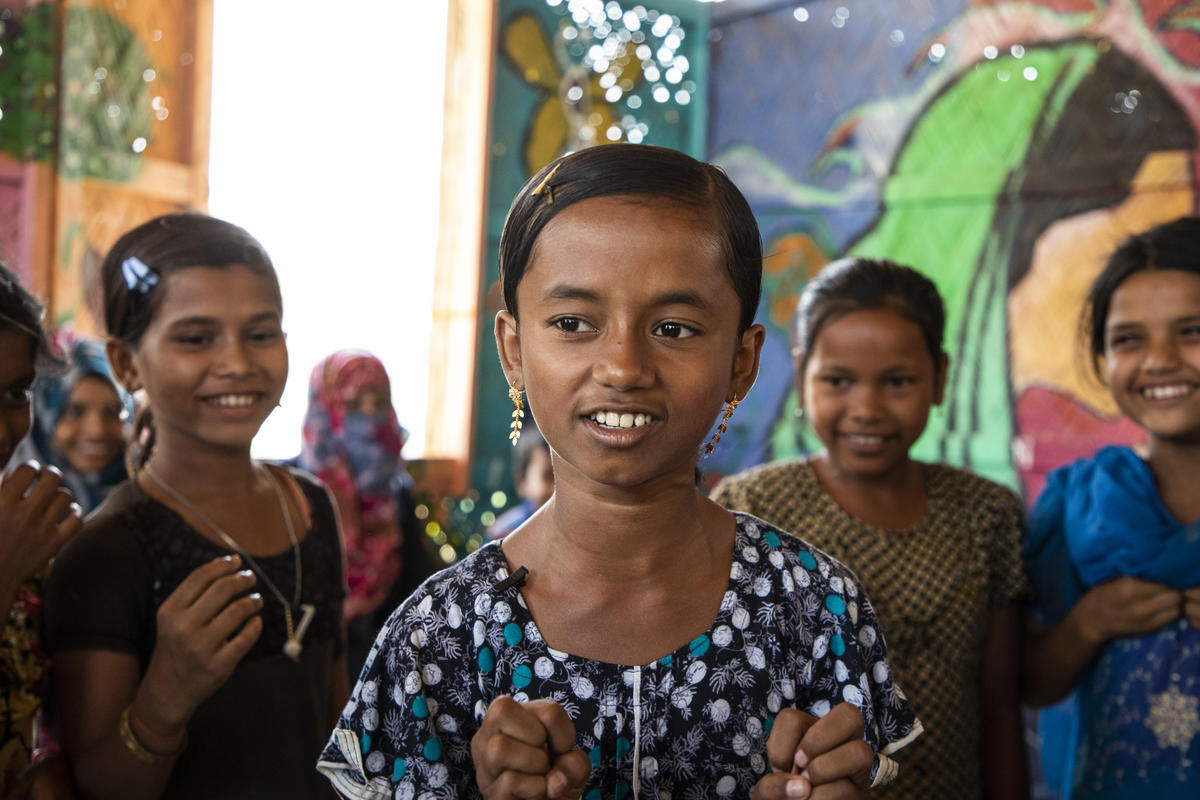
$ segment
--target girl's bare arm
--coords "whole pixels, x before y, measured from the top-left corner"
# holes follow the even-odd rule
[[[176,758],[186,744],[186,726],[196,708],[224,683],[261,633],[261,596],[240,594],[254,585],[253,573],[239,571],[240,557],[218,558],[194,570],[160,606],[156,621],[157,641],[144,676],[135,655],[103,649],[64,650],[56,654],[53,679],[59,739],[83,798],[121,798],[125,800],[147,800],[160,797],[170,777]]]

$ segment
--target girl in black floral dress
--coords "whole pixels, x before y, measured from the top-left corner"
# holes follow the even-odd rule
[[[616,798],[811,797],[856,796],[895,773],[888,757],[922,730],[892,678],[875,615],[855,576],[840,563],[755,517],[727,512],[701,495],[692,481],[699,450],[719,413],[725,421],[755,380],[764,330],[752,322],[759,295],[762,243],[746,200],[721,171],[678,153],[648,146],[616,145],[587,149],[560,159],[534,177],[512,205],[500,245],[505,306],[494,329],[513,404],[513,433],[519,435],[525,398],[553,452],[556,487],[552,499],[518,530],[427,581],[385,625],[318,766],[344,796],[355,798],[552,797]]]

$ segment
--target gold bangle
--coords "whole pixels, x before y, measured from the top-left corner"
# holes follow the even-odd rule
[[[130,725],[130,707],[126,707],[120,715],[118,728],[123,742],[128,751],[136,758],[143,763],[155,763],[162,758],[146,749],[137,739]]]
[[[169,753],[157,753],[146,748],[138,738],[133,729],[131,723],[132,703],[121,712],[118,728],[120,735],[125,746],[133,756],[142,762],[147,764],[156,763],[165,759],[173,759],[179,756],[184,750],[188,744],[186,732],[178,749]]]

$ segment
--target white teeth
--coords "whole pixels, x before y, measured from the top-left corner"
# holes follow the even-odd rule
[[[863,446],[877,446],[883,443],[883,436],[846,434],[846,438],[850,443]]]
[[[603,411],[598,411],[589,416],[592,420],[605,427],[626,429],[642,426],[655,420],[652,416],[642,413]]]
[[[1173,384],[1169,385],[1165,385],[1145,387],[1142,391],[1147,398],[1154,400],[1169,399],[1185,396],[1193,391],[1192,387],[1186,384]]]
[[[254,395],[245,394],[247,395],[224,395],[216,397],[212,400],[216,405],[224,407],[245,407],[251,405],[255,399]]]

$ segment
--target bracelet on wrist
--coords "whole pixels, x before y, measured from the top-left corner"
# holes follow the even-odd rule
[[[135,731],[131,722],[135,719],[139,727],[149,731],[148,727],[134,714],[132,703],[121,712],[118,726],[120,735],[125,746],[135,758],[144,763],[149,764],[178,757],[187,747],[187,737],[185,733],[178,748],[171,752],[157,752],[146,747]]]

